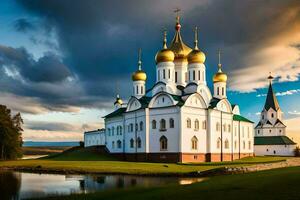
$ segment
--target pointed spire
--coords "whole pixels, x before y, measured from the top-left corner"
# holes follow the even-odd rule
[[[272,80],[275,78],[271,75],[271,71],[268,77],[269,82],[269,86],[266,100],[264,108],[267,110],[270,110],[268,109],[272,108],[276,111],[280,109],[280,107],[277,99],[275,94],[274,93],[272,86]]]
[[[163,49],[167,49],[167,32],[165,29],[163,32],[163,38],[164,36],[163,41]]]
[[[195,36],[194,37],[194,49],[196,50],[200,49],[198,47],[198,28],[196,25],[194,32]]]
[[[219,48],[218,53],[218,72],[222,72],[222,68],[221,70],[222,67],[221,60],[221,51]]]
[[[142,52],[141,48],[139,48],[138,55],[138,70],[141,70],[142,63],[141,58],[141,50]]]

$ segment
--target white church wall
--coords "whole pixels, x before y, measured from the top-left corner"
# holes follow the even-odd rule
[[[101,130],[89,131],[85,132],[84,135],[84,147],[94,146],[99,145],[105,145],[105,130],[103,129],[99,129]]]
[[[157,153],[166,152],[179,152],[179,134],[180,124],[178,123],[180,119],[179,118],[179,108],[175,107],[167,107],[163,108],[150,108],[149,111],[149,152]],[[163,136],[167,137],[168,142],[168,146],[167,150],[161,150],[160,147],[160,138]],[[166,123],[166,127],[165,129],[161,129],[160,124],[164,119]],[[174,119],[174,128],[170,128],[170,119]],[[155,129],[152,125],[152,121],[155,120],[156,122],[156,127]]]
[[[272,156],[293,156],[294,154],[294,152],[293,152],[296,147],[296,145],[255,145],[254,148],[254,152],[256,156],[267,156],[265,155]]]

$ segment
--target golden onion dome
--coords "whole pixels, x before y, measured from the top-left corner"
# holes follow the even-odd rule
[[[221,68],[221,64],[219,62],[218,68],[219,66],[219,69],[217,73],[213,76],[213,81],[214,83],[219,82],[226,82],[227,80],[227,76],[226,74],[222,72]]]
[[[147,77],[146,73],[142,70],[138,70],[132,74],[132,80],[135,81],[146,81]]]
[[[175,56],[174,52],[168,49],[163,49],[161,50],[157,53],[155,57],[156,63],[165,62],[173,62],[175,57]]]
[[[205,54],[201,51],[199,50],[198,45],[198,29],[199,28],[195,27],[195,34],[194,45],[194,49],[189,53],[187,59],[189,64],[190,63],[204,63],[206,58]]]
[[[155,57],[156,63],[165,62],[173,62],[175,57],[175,56],[174,52],[167,48],[167,37],[166,39],[167,34],[165,30],[164,32],[163,47],[163,49],[158,52],[157,53]]]
[[[120,95],[117,95],[116,100],[114,103],[114,105],[118,105],[116,104],[121,105],[123,104],[123,103],[122,99],[118,96]]]
[[[195,49],[189,53],[188,56],[187,61],[188,59],[188,63],[204,63],[206,58],[205,54],[202,51]]]

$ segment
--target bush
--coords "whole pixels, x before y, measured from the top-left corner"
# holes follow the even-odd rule
[[[296,157],[300,157],[300,148],[297,146],[294,151],[295,158]]]
[[[79,144],[80,147],[84,147],[84,142],[82,141],[80,141]]]

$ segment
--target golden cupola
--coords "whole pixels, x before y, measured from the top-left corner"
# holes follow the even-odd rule
[[[188,62],[187,61],[188,54],[193,50],[185,44],[184,43],[182,40],[180,32],[181,26],[179,21],[180,19],[181,18],[177,15],[176,19],[175,32],[176,30],[175,35],[172,41],[170,46],[170,50],[174,51],[175,57],[174,61],[184,62]]]
[[[213,76],[213,81],[214,83],[219,82],[226,82],[227,80],[227,76],[223,71],[222,73],[222,68],[221,70],[222,66],[220,60],[220,51],[219,54],[219,59],[218,68],[219,68],[217,73]]]
[[[132,74],[132,81],[146,81],[147,77],[146,73],[141,69],[142,62],[141,61],[141,49],[139,49],[139,53],[138,66],[138,70]]]
[[[198,44],[198,30],[196,26],[195,29],[195,38],[194,45],[195,45],[193,50],[189,53],[187,59],[189,64],[190,63],[199,63],[203,64],[205,61],[206,57],[204,53],[200,50],[199,51]]]
[[[166,38],[167,34],[165,30],[164,32],[163,49],[158,52],[157,53],[155,57],[156,63],[165,62],[173,62],[175,57],[175,54],[171,50],[167,48],[167,40]]]

